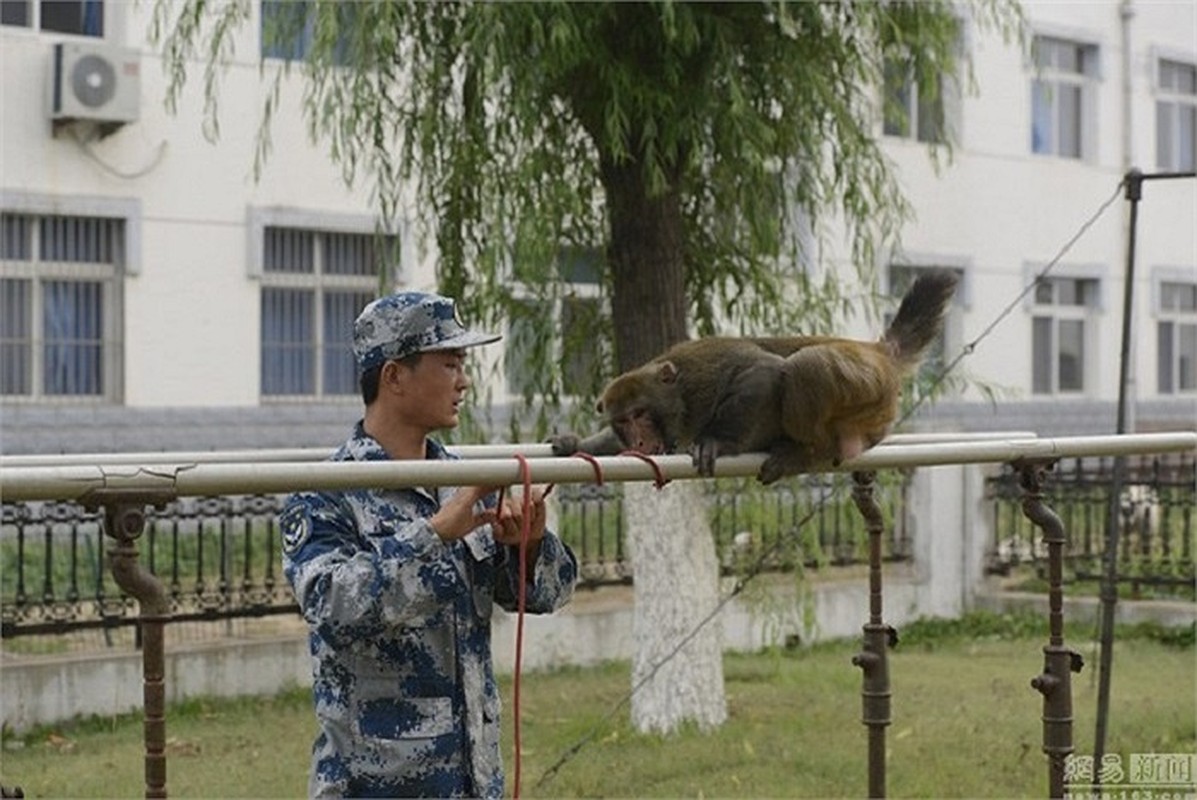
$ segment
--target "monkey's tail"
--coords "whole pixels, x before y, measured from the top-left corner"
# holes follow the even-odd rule
[[[952,270],[935,270],[921,273],[903,297],[896,315],[885,333],[884,339],[892,348],[895,360],[903,369],[912,369],[918,365],[927,349],[939,334],[942,328],[942,320],[958,282],[958,275]]]

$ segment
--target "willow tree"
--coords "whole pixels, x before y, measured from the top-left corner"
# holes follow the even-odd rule
[[[633,3],[321,2],[262,4],[264,38],[291,45],[303,30],[306,53],[284,68],[263,65],[265,81],[302,80],[304,114],[313,138],[324,141],[349,181],[368,180],[383,218],[398,214],[407,188],[415,187],[423,234],[436,244],[438,281],[475,318],[497,325],[517,319],[532,335],[533,352],[571,354],[606,340],[611,357],[597,360],[588,390],[691,335],[723,331],[810,332],[826,328],[847,309],[836,271],[814,269],[812,248],[833,218],[867,286],[878,247],[886,247],[909,212],[878,144],[878,99],[886,68],[898,65],[923,88],[966,79],[959,43],[962,24],[1012,31],[1019,15],[1009,0],[957,7],[946,0],[732,3]],[[663,492],[627,490],[636,595],[633,718],[640,729],[670,730],[686,719],[713,726],[725,719],[718,628],[693,634],[717,602],[717,561],[695,483]],[[217,88],[235,28],[255,17],[245,0],[158,0],[152,26],[173,76],[168,104],[175,102],[191,59],[204,52],[210,129],[215,130]],[[558,255],[564,246],[601,247],[607,315],[593,321],[594,329],[563,343],[550,314],[529,313],[529,295],[549,306],[570,289],[560,276]],[[542,411],[559,402],[563,372],[546,360],[535,373],[526,399]],[[268,156],[270,120],[278,108],[278,91],[267,93],[257,155]]]

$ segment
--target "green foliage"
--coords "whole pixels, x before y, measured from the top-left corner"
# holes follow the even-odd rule
[[[305,112],[310,134],[326,143],[348,181],[368,180],[383,220],[395,219],[413,182],[421,232],[436,241],[440,284],[480,324],[499,326],[513,317],[516,303],[530,298],[547,310],[570,291],[552,268],[563,247],[603,247],[608,256],[604,278],[614,317],[557,346],[568,356],[614,336],[616,348],[605,351],[623,367],[671,342],[673,293],[682,293],[691,331],[818,332],[828,330],[863,299],[845,294],[835,270],[813,271],[816,244],[832,218],[848,227],[854,264],[868,286],[879,255],[895,244],[899,225],[911,215],[877,139],[876,97],[886,63],[898,61],[915,76],[967,82],[968,69],[959,45],[961,22],[1010,37],[1022,33],[1017,0],[983,0],[961,11],[950,1],[816,3],[434,3],[400,0],[354,3],[312,0],[305,21],[313,33],[302,67]],[[217,134],[217,75],[230,54],[233,32],[250,18],[246,0],[157,0],[151,34],[163,44],[172,108],[187,77],[187,60],[203,54],[206,131]],[[262,60],[268,84],[259,138],[258,165],[269,154],[269,129],[291,61]],[[528,394],[555,406],[563,391],[561,371],[540,368]],[[289,12],[265,28],[266,41],[288,41],[299,15]],[[532,336],[554,342],[554,315],[541,313],[529,319]],[[662,279],[647,288],[639,282],[645,270],[660,270]],[[607,360],[596,373],[610,375],[617,362]],[[661,211],[651,219],[638,218],[643,207]],[[614,197],[643,200],[625,209]],[[644,321],[644,307],[666,319]]]

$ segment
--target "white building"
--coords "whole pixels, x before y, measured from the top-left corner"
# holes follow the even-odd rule
[[[263,92],[260,3],[255,3],[220,84],[218,140],[204,138],[202,63],[196,61],[175,115],[165,111],[166,76],[148,37],[152,2],[7,0],[0,5],[0,450],[8,453],[331,445],[344,437],[361,410],[344,339],[354,312],[377,290],[372,253],[380,244],[367,192],[348,190],[320,144],[311,145],[299,116],[298,86],[290,83],[272,128],[273,147],[260,177],[252,173]],[[1193,171],[1197,147],[1197,4],[1127,0],[1121,2],[1031,3],[1025,8],[1037,42],[1036,57],[995,37],[967,33],[979,95],[945,90],[940,101],[927,103],[899,80],[889,90],[910,114],[878,128],[919,217],[904,233],[904,251],[883,273],[896,287],[914,267],[949,266],[962,270],[963,288],[948,325],[947,355],[978,342],[963,364],[969,376],[1002,393],[995,405],[976,390],[936,406],[924,416],[942,428],[1030,428],[1046,435],[1114,431],[1129,209],[1117,186],[1130,167],[1147,173]],[[1132,345],[1131,429],[1194,428],[1197,417],[1197,179],[1147,180],[1139,209]],[[402,222],[385,241],[397,251],[394,285],[432,288],[433,262]],[[953,163],[936,172],[921,140],[935,139],[946,126],[957,133]],[[1112,196],[1113,201],[1032,293],[1022,290]],[[980,336],[1013,303],[1010,314]]]

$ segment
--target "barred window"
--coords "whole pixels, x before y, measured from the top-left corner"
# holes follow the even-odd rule
[[[125,220],[116,218],[0,213],[0,395],[7,400],[69,398],[116,402],[120,394],[122,343],[120,339],[121,274],[125,259]]]
[[[369,234],[334,232],[268,225],[263,230],[261,309],[261,395],[270,398],[311,398],[353,396],[359,392],[352,350],[352,324],[360,310],[378,294],[379,274],[388,274],[398,257],[398,237]]]

